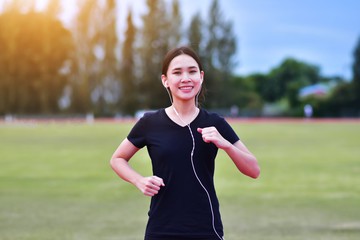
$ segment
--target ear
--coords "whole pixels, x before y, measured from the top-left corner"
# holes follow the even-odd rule
[[[201,71],[200,80],[200,84],[202,84],[204,79],[204,71]]]
[[[167,88],[169,87],[167,81],[167,77],[163,74],[161,77],[162,82],[164,87]]]

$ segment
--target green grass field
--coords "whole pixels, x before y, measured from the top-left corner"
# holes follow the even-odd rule
[[[150,198],[142,195],[135,187],[117,177],[110,167],[109,162],[111,155],[130,129],[133,123],[57,124],[10,124],[0,123],[0,240],[41,240],[45,239],[58,240],[143,240]],[[231,123],[239,136],[258,159],[262,171],[258,179],[254,180],[244,176],[237,171],[235,165],[220,151],[217,160],[215,181],[220,202],[226,240],[250,239],[291,240],[317,239],[331,240],[360,239],[360,123],[282,123]],[[131,161],[132,166],[142,174],[151,175],[150,161],[145,148],[137,153]]]

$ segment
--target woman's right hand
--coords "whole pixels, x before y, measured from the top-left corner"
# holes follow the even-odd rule
[[[143,194],[148,196],[152,196],[156,195],[159,191],[161,186],[165,186],[165,185],[162,178],[155,176],[152,176],[148,177],[142,177],[136,182],[136,186]]]
[[[143,194],[149,196],[153,196],[157,194],[161,186],[165,186],[164,182],[162,178],[156,176],[144,177],[132,169],[128,162],[130,159],[139,149],[134,145],[126,138],[119,146],[113,155],[110,161],[111,166],[116,173],[124,180],[131,183],[137,187]]]

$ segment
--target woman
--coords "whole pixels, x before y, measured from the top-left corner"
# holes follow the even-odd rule
[[[135,125],[128,136],[120,145],[111,158],[111,165],[115,172],[123,179],[133,184],[144,194],[152,197],[150,206],[148,223],[146,229],[145,240],[198,239],[216,240],[223,239],[223,229],[219,209],[219,205],[214,186],[213,178],[214,172],[214,161],[219,148],[224,150],[242,173],[253,178],[257,178],[260,170],[256,159],[239,139],[237,135],[226,121],[218,115],[197,107],[197,100],[204,78],[204,74],[199,58],[193,50],[187,47],[181,47],[172,50],[164,57],[161,80],[169,94],[172,105],[152,113],[145,114]],[[154,176],[146,177],[142,176],[130,167],[128,163],[130,159],[138,150],[146,145],[152,162]]]

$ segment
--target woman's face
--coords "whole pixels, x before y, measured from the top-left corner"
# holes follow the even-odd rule
[[[183,54],[174,58],[170,63],[167,72],[167,76],[163,75],[162,78],[163,83],[166,88],[170,88],[173,98],[179,100],[190,100],[195,98],[196,94],[200,91],[204,72],[200,71],[199,67],[197,63],[190,55]]]

